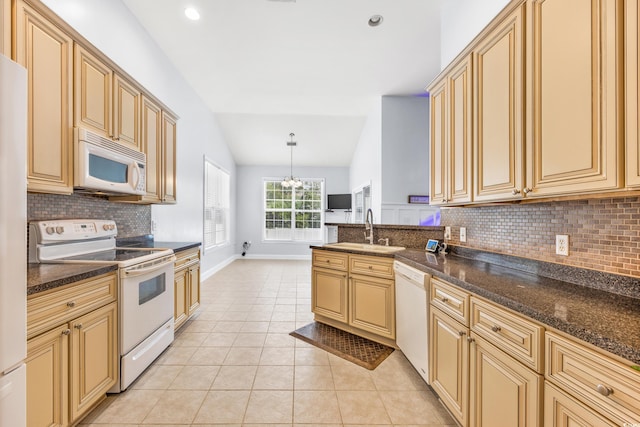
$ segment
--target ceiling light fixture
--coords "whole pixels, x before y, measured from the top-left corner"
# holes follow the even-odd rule
[[[196,8],[192,7],[187,7],[184,12],[186,17],[191,20],[199,20],[200,18],[200,14]]]
[[[293,141],[295,134],[291,133],[289,134],[291,141],[287,141],[287,146],[291,147],[291,160],[290,175],[284,178],[281,183],[281,186],[285,188],[290,188],[288,187],[297,188],[304,186],[300,179],[293,176],[293,147],[297,146],[297,142]]]
[[[370,17],[368,23],[369,26],[374,27],[381,25],[381,24],[383,20],[383,16],[377,14]]]

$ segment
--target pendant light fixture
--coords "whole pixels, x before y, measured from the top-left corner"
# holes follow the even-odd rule
[[[290,187],[294,188],[298,188],[304,186],[301,180],[293,175],[293,147],[297,146],[297,143],[293,139],[295,135],[293,132],[289,134],[291,140],[287,142],[287,146],[291,147],[291,160],[290,175],[284,178],[281,183],[281,187],[288,188]]]

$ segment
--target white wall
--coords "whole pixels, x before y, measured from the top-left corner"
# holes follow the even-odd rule
[[[381,176],[382,182],[382,205],[390,203],[407,203],[409,195],[429,195],[429,99],[425,97],[393,96],[382,96],[382,152],[381,156],[382,166]]]
[[[240,252],[244,241],[251,241],[251,246],[246,257],[283,258],[289,259],[296,258],[310,258],[309,242],[302,243],[280,242],[262,242],[263,210],[263,178],[276,178],[280,179],[289,174],[289,165],[284,166],[237,166],[237,182],[238,186],[237,195],[237,244],[234,250]],[[294,166],[294,175],[301,178],[325,178],[325,193],[329,194],[344,193],[350,193],[349,180],[349,168],[343,167],[298,167]],[[335,218],[325,218],[325,222],[344,222]]]
[[[156,224],[154,232],[157,241],[202,241],[203,207],[203,156],[205,155],[231,174],[232,207],[231,218],[235,218],[235,191],[236,173],[234,160],[224,141],[214,116],[191,87],[186,82],[151,38],[120,0],[44,0],[45,4],[164,103],[179,116],[177,139],[177,191],[178,203],[174,205],[155,205],[152,209],[152,217]],[[202,257],[203,276],[234,256],[234,245],[232,244],[209,252]],[[231,240],[235,242],[235,229],[232,225]]]
[[[350,167],[349,179],[350,185],[350,191],[367,183],[371,183],[371,191],[372,209],[376,222],[381,216],[382,185],[381,168],[381,151],[382,137],[381,133],[382,125],[382,109],[381,98],[379,98],[369,114],[367,118],[357,145],[354,154]]]
[[[444,69],[495,16],[508,4],[510,0],[448,0],[443,2],[441,14],[441,69]]]

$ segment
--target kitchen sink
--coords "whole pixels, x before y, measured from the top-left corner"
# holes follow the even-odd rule
[[[350,250],[354,250],[366,252],[379,253],[394,253],[405,249],[405,247],[397,246],[393,246],[375,245],[364,243],[342,242],[338,243],[325,244],[324,247],[328,248],[332,248]]]

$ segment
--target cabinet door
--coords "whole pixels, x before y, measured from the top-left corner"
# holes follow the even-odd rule
[[[16,5],[16,61],[28,69],[28,146],[27,150],[28,162],[28,191],[69,194],[73,193],[72,124],[72,39],[48,21],[24,2],[18,1]]]
[[[188,282],[189,286],[189,310],[188,312],[190,317],[200,305],[200,263],[192,266],[188,269],[189,278]]]
[[[445,78],[429,89],[430,95],[430,205],[439,205],[448,203],[448,173],[447,158],[448,154],[447,115],[447,79]]]
[[[70,355],[71,359],[69,380],[70,386],[70,392],[71,421],[73,422],[93,407],[117,381],[119,357],[118,358],[117,303],[114,302],[77,319],[70,323],[71,334]]]
[[[448,163],[449,169],[449,198],[452,203],[470,202],[472,198],[472,157],[472,61],[471,56],[467,56],[451,71],[448,79],[450,104],[449,113],[449,159]]]
[[[176,133],[177,129],[176,124],[176,119],[164,111],[162,112],[163,134],[163,199],[163,203],[175,203],[177,199],[176,192]]]
[[[376,278],[374,277],[354,274],[350,276],[349,293],[349,325],[371,332],[377,335],[392,339],[395,339],[395,289],[393,280]]]
[[[186,321],[188,317],[188,303],[189,299],[188,290],[189,292],[188,283],[188,269],[186,268],[175,272],[174,281],[174,327],[176,329]]]
[[[432,306],[430,313],[429,354],[430,372],[430,384],[453,415],[461,425],[467,426],[468,414],[469,345],[467,341],[468,333],[467,328]]]
[[[577,426],[584,427],[611,427],[619,425],[605,418],[592,409],[578,401],[546,381],[544,389],[544,427],[573,427]]]
[[[144,199],[151,202],[161,202],[162,179],[162,115],[160,107],[148,98],[143,96],[142,101],[141,149],[146,155],[146,195]]]
[[[121,144],[138,151],[141,151],[140,132],[141,91],[118,75],[114,75],[114,94],[113,129],[114,139]]]
[[[348,281],[346,272],[312,267],[312,290],[311,299],[312,311],[316,314],[337,320],[345,323],[348,321],[347,314],[348,309],[347,304],[348,292],[347,285]]]
[[[474,334],[474,341],[471,345],[470,362],[470,425],[490,427],[508,426],[521,427],[537,427],[542,425],[542,394],[543,376],[535,373],[505,353],[483,340]]]
[[[67,425],[68,411],[68,345],[70,331],[66,324],[30,339],[27,343],[27,356],[26,360],[27,378],[27,427],[50,427]]]
[[[626,139],[626,186],[636,188],[640,187],[640,83],[640,8],[636,0],[625,0],[625,7],[625,77],[625,107],[626,115],[625,119],[626,127],[625,131]]]
[[[619,71],[622,67],[619,35],[622,29],[621,14],[621,2],[616,0],[534,0],[533,7],[532,42],[533,62],[532,104],[533,120],[532,192],[528,196],[538,196],[617,189],[623,187],[622,143],[621,114],[617,107],[621,99]]]
[[[523,128],[523,86],[523,25],[524,5],[518,8],[483,38],[474,51],[475,100],[474,131],[474,201],[506,200],[520,198],[524,173],[523,154],[524,139]]]
[[[75,76],[75,94],[74,111],[75,117],[74,121],[76,126],[85,127],[113,140],[112,123],[112,90],[113,72],[106,64],[79,45],[75,43],[75,56],[74,60]]]

